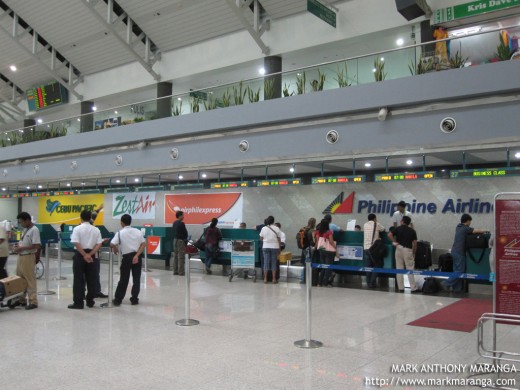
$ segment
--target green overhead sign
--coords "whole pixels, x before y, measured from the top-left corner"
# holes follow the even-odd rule
[[[520,0],[480,0],[436,10],[433,13],[433,24],[439,24],[459,19],[480,15],[486,13],[505,9],[520,6]]]
[[[308,11],[335,28],[336,26],[336,13],[332,10],[323,4],[316,0],[307,0],[307,9]]]

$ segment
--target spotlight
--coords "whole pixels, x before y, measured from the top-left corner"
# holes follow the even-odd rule
[[[384,107],[380,109],[378,114],[377,117],[379,121],[385,121],[388,114],[388,108]]]
[[[402,46],[404,43],[404,39],[400,38],[398,40],[397,38],[396,45],[398,46]]]

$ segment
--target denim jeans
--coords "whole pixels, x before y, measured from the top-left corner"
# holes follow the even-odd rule
[[[460,272],[464,273],[466,266],[466,260],[465,255],[458,254],[452,252],[451,254],[453,258],[453,272]],[[453,292],[462,292],[463,284],[463,279],[451,277],[445,281],[445,287],[451,287]]]
[[[363,256],[365,268],[366,267],[372,268],[376,266],[375,265],[372,256],[368,250],[364,250],[363,252]],[[366,278],[367,286],[370,287],[376,287],[376,285],[378,274],[375,272],[367,272],[366,274]]]
[[[206,244],[205,251],[205,267],[210,270],[213,261],[215,260],[217,256],[216,255],[218,247],[218,245]]]

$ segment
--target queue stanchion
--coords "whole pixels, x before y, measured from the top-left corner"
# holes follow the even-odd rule
[[[190,255],[185,253],[185,274],[186,280],[185,287],[186,285],[185,292],[185,318],[177,321],[175,323],[180,326],[192,326],[200,324],[198,320],[190,319]]]
[[[45,244],[45,291],[42,291],[37,294],[40,295],[53,295],[57,293],[54,291],[49,290],[49,276],[50,272],[49,257],[49,244],[47,241]]]
[[[61,235],[62,234],[58,233],[58,249],[57,247],[58,253],[57,252],[58,262],[58,273],[57,277],[54,278],[54,280],[65,280],[66,278],[67,277],[63,277],[61,273],[62,259],[62,255],[61,246],[62,242]]]
[[[101,307],[106,308],[112,308],[113,306],[113,302],[112,304],[113,298],[113,253],[111,250],[109,253],[109,267],[108,288],[108,301],[105,303],[101,304]]]
[[[305,339],[293,342],[296,347],[308,349],[319,348],[323,346],[322,342],[311,339],[311,292],[312,276],[312,272],[311,261],[307,261],[306,264],[306,332]]]

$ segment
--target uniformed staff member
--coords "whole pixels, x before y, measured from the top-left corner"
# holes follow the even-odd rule
[[[122,260],[120,268],[120,280],[117,287],[113,301],[114,305],[119,306],[122,302],[125,296],[129,281],[130,272],[132,272],[133,283],[130,300],[132,305],[137,305],[139,302],[140,283],[142,264],[142,254],[145,248],[145,240],[141,231],[130,226],[132,219],[130,215],[124,214],[121,218],[121,224],[122,228],[114,237],[110,242],[110,246],[115,254],[122,253]]]
[[[83,309],[85,296],[85,280],[87,285],[87,290],[86,303],[88,307],[93,307],[95,303],[94,299],[96,292],[96,270],[94,260],[102,244],[102,239],[101,234],[98,228],[90,224],[92,215],[90,211],[83,210],[80,215],[82,224],[74,228],[71,237],[71,241],[76,247],[73,258],[73,303],[67,307],[70,309]]]
[[[27,284],[28,303],[21,302],[22,305],[26,305],[26,311],[38,308],[36,274],[35,276],[36,253],[41,249],[40,233],[37,227],[32,222],[31,216],[26,212],[22,212],[17,217],[19,226],[24,228],[21,239],[14,251],[19,254],[16,269],[16,275],[26,280]]]

